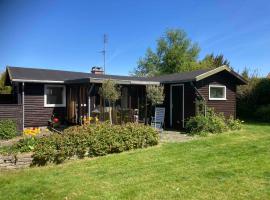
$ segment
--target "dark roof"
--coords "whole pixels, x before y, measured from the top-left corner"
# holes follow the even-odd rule
[[[227,66],[222,66],[211,70],[207,69],[204,69],[188,72],[164,75],[155,77],[140,77],[128,76],[110,75],[87,73],[56,70],[42,69],[35,68],[15,67],[8,66],[7,70],[11,81],[24,82],[44,82],[48,83],[52,82],[59,83],[72,83],[101,82],[105,79],[113,79],[122,84],[151,84],[168,83],[179,82],[198,81],[219,72],[225,70],[230,73],[239,80],[240,80],[239,84],[246,84],[246,82],[243,77],[242,77]]]
[[[197,76],[209,71],[211,70],[207,69],[200,69],[202,70],[197,70],[189,72],[176,73],[172,74],[164,75],[150,78],[152,79],[150,80],[162,82],[164,83],[175,82],[181,82],[194,81]]]
[[[124,76],[114,75],[94,74],[90,73],[76,72],[69,71],[55,70],[32,68],[18,67],[14,67],[8,66],[7,69],[9,73],[11,80],[15,81],[16,80],[23,80],[46,81],[56,81],[63,82],[67,81],[71,82],[72,81],[81,80],[85,79],[86,80],[90,78],[105,79],[125,80],[130,81],[152,81],[145,77]]]

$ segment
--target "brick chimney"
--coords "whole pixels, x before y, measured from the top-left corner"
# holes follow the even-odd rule
[[[92,66],[91,73],[94,74],[104,74],[104,72],[102,68],[103,67],[98,67],[94,66],[93,68]]]

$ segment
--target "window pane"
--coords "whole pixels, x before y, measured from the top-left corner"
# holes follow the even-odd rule
[[[47,99],[47,104],[63,104],[63,87],[47,87],[46,91]]]
[[[224,93],[225,89],[224,91],[225,88],[221,87],[211,87],[210,90],[210,98],[225,98],[225,91]]]

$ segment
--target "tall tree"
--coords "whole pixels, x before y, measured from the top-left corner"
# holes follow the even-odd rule
[[[167,74],[171,73],[191,71],[198,68],[197,60],[200,49],[196,43],[192,43],[190,39],[188,38],[186,33],[182,30],[178,29],[170,29],[165,32],[165,35],[157,40],[157,46],[155,51],[149,48],[146,53],[144,58],[139,59],[137,68],[134,70],[133,74],[137,76],[150,76],[162,74]]]
[[[226,59],[224,57],[222,54],[218,55],[214,55],[213,53],[211,54],[206,55],[204,59],[199,62],[199,68],[216,68],[221,66],[224,65],[230,66],[230,62]]]

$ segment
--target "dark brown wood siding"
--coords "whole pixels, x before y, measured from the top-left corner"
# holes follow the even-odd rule
[[[200,81],[196,83],[196,85],[199,91],[203,96],[206,100],[208,107],[215,108],[213,109],[217,112],[225,113],[223,114],[227,117],[231,116],[235,117],[236,113],[236,84],[235,79],[233,79],[229,73],[225,72],[221,72],[219,73],[214,75],[210,77]],[[226,86],[226,94],[227,100],[209,100],[209,85],[222,85]]]
[[[66,119],[66,107],[58,107],[52,108],[44,107],[44,84],[41,84],[25,83],[25,95],[24,99],[25,119],[25,127],[32,127],[45,126],[47,125],[50,118],[54,112],[62,120]]]
[[[23,128],[22,123],[22,107],[21,105],[11,104],[0,104],[0,120],[3,119],[10,119],[16,121],[18,132],[21,133]]]

